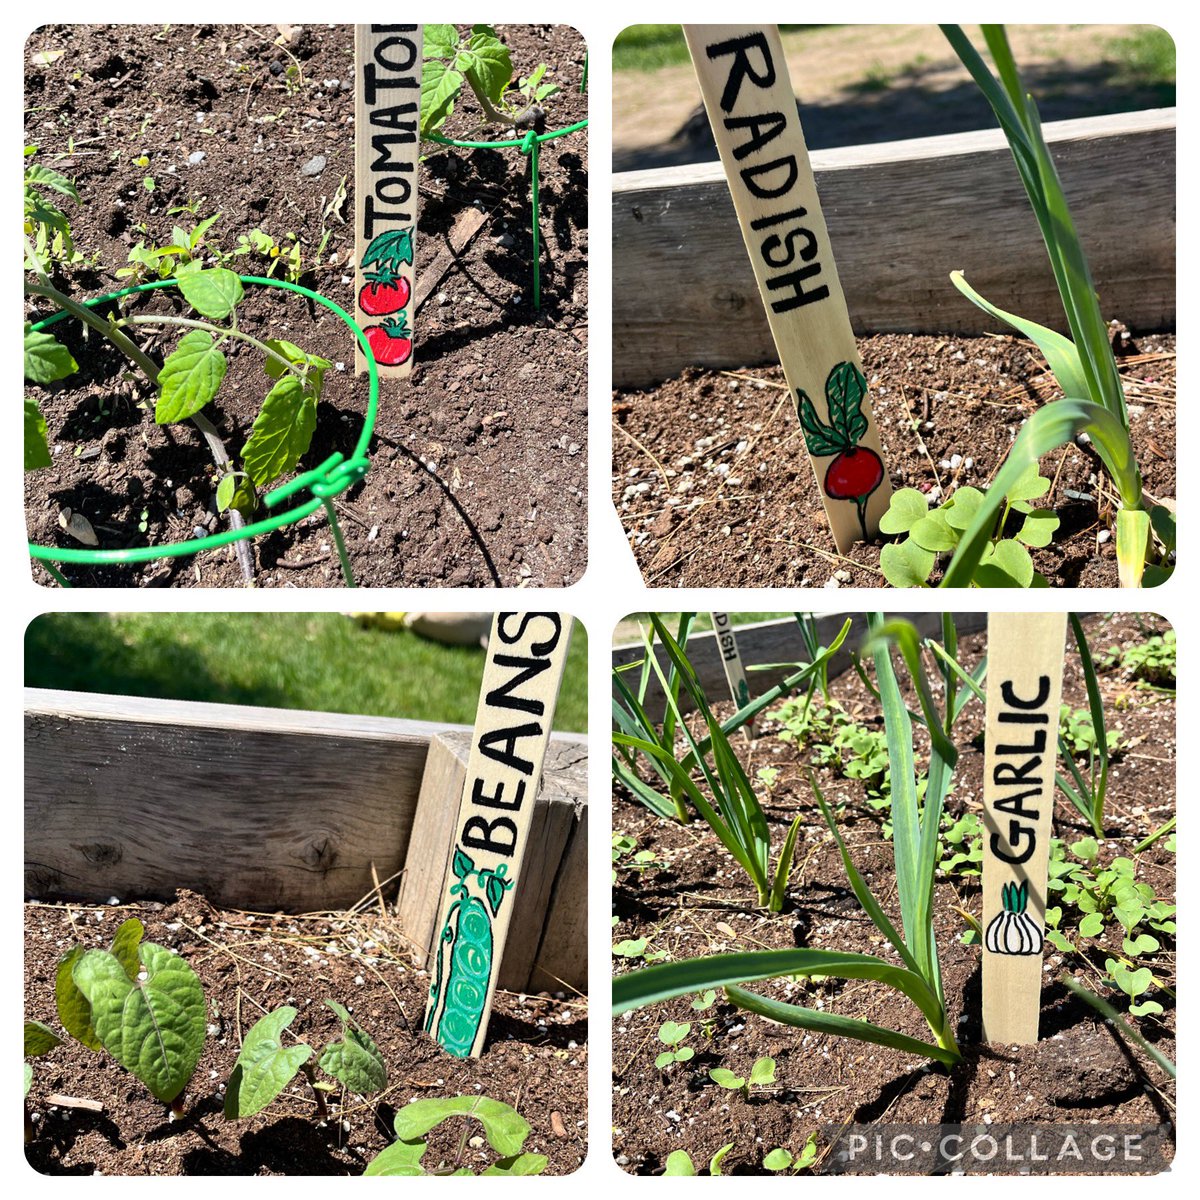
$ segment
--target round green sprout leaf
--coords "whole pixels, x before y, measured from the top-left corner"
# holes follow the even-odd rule
[[[177,274],[177,282],[184,297],[193,308],[203,316],[213,319],[221,320],[229,316],[244,295],[243,286],[237,274],[224,268],[212,268]]]
[[[227,1086],[224,1105],[225,1116],[230,1119],[249,1117],[259,1112],[275,1099],[312,1055],[312,1047],[302,1044],[284,1048],[281,1033],[294,1021],[298,1010],[291,1006],[283,1006],[261,1018],[247,1034]]]
[[[1130,1013],[1135,1016],[1156,1015],[1161,1015],[1164,1011],[1162,1006],[1158,1002],[1150,1000],[1139,1004],[1131,1004],[1129,1010]]]
[[[1143,933],[1134,938],[1127,937],[1123,939],[1123,949],[1125,953],[1134,956],[1157,952],[1160,947],[1159,941],[1151,935]]]
[[[684,1047],[674,1052],[674,1058],[680,1062],[686,1062],[690,1060],[694,1057],[695,1051],[690,1047]]]
[[[1081,935],[1087,937],[1097,937],[1102,933],[1104,924],[1102,915],[1094,912],[1088,914],[1081,920],[1078,928]]]
[[[935,564],[935,554],[919,546],[911,538],[903,542],[884,545],[880,555],[880,566],[887,581],[894,587],[919,587],[925,584]]]
[[[190,1080],[202,1050],[206,1032],[206,1007],[200,980],[184,959],[153,943],[143,943],[139,953],[145,976],[132,981],[115,954],[99,950],[85,951],[74,965],[73,980],[90,1005],[95,1032],[114,1059],[144,1082],[155,1097],[166,1104],[175,1101]]]
[[[961,533],[968,528],[984,498],[984,493],[978,489],[970,486],[962,486],[957,489],[952,497],[943,507],[947,521],[951,528]]]
[[[775,1172],[786,1170],[792,1165],[793,1158],[790,1152],[783,1148],[776,1148],[768,1153],[762,1160],[762,1164],[765,1169]]]
[[[658,1039],[666,1045],[675,1046],[687,1036],[691,1029],[691,1024],[686,1022],[682,1023],[667,1021],[658,1030]]]
[[[915,488],[903,488],[892,495],[887,511],[882,515],[879,525],[880,531],[887,534],[900,534],[908,532],[928,514],[928,501],[926,496]]]
[[[1001,587],[1029,587],[1033,579],[1033,564],[1027,549],[1015,540],[1007,539],[985,548],[973,580],[980,586]]]
[[[747,1081],[742,1077],[737,1076],[731,1071],[726,1068],[715,1068],[709,1072],[710,1078],[721,1087],[730,1090],[735,1090],[743,1088]]]
[[[395,1115],[394,1124],[396,1135],[402,1141],[412,1142],[423,1137],[442,1122],[453,1116],[466,1116],[479,1121],[490,1146],[503,1157],[512,1157],[521,1153],[531,1127],[511,1106],[485,1096],[460,1096],[413,1101]]]
[[[655,1063],[656,1068],[662,1070],[676,1061],[676,1056],[674,1051],[665,1051],[656,1056]]]
[[[354,1093],[360,1095],[370,1095],[386,1087],[387,1077],[386,1067],[381,1054],[372,1039],[357,1023],[345,1007],[335,1001],[327,999],[325,1003],[338,1016],[343,1028],[343,1041],[326,1046],[319,1060],[320,1067]]]
[[[709,1167],[710,1175],[716,1177],[721,1175],[721,1168],[724,1160],[729,1153],[733,1148],[733,1143],[729,1143],[720,1148],[713,1156],[710,1162]]]
[[[688,1177],[695,1177],[697,1173],[693,1162],[689,1154],[682,1150],[674,1150],[668,1156],[664,1173],[665,1176]]]
[[[530,1176],[542,1174],[548,1162],[547,1156],[533,1153],[523,1153],[518,1155],[502,1159],[485,1169],[481,1174],[485,1176]]]
[[[615,944],[612,948],[612,955],[620,957],[640,957],[644,952],[648,943],[648,939],[644,937],[636,939],[628,939]]]
[[[1071,852],[1085,862],[1094,862],[1099,855],[1099,848],[1097,840],[1093,837],[1087,837],[1078,840],[1071,845]]]
[[[924,549],[937,553],[954,550],[958,542],[959,533],[949,525],[946,512],[936,508],[914,524],[910,531],[910,538]]]
[[[774,1083],[776,1078],[776,1064],[774,1059],[769,1057],[758,1058],[753,1065],[750,1076],[750,1085],[763,1086]]]
[[[1051,509],[1034,509],[1026,515],[1022,529],[1015,535],[1018,540],[1028,546],[1038,548],[1051,544],[1053,533],[1059,528],[1060,519],[1057,513]]]
[[[369,1176],[414,1177],[426,1174],[421,1165],[421,1159],[427,1148],[427,1143],[422,1141],[407,1142],[398,1141],[388,1146],[371,1161],[363,1172],[364,1177]]]

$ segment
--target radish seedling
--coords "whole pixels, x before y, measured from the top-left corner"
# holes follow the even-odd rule
[[[677,1062],[685,1062],[694,1058],[694,1049],[682,1045],[693,1027],[689,1022],[677,1023],[673,1021],[667,1021],[660,1026],[657,1035],[659,1041],[669,1048],[655,1058],[655,1065],[660,1071]]]
[[[329,1118],[324,1094],[333,1087],[317,1079],[311,1060],[315,1048],[302,1041],[286,1048],[282,1042],[283,1032],[297,1017],[297,1008],[282,1006],[261,1018],[246,1035],[225,1092],[224,1113],[229,1120],[253,1116],[273,1101],[302,1072],[314,1091],[318,1120],[324,1122]],[[329,1043],[321,1053],[317,1065],[354,1094],[365,1096],[381,1091],[387,1084],[386,1066],[376,1044],[341,1004],[327,998],[324,1002],[337,1016],[342,1025],[342,1040]]]
[[[744,1099],[749,1099],[752,1087],[765,1087],[774,1084],[776,1064],[774,1059],[769,1057],[761,1057],[754,1062],[748,1079],[735,1074],[727,1068],[715,1068],[709,1072],[709,1077],[721,1087],[727,1090],[739,1091]]]

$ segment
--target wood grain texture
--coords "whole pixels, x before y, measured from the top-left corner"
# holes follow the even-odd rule
[[[1037,1043],[1042,985],[1044,915],[1047,898],[1048,861],[1054,803],[1058,729],[1067,618],[1065,613],[992,613],[988,623],[988,662],[983,799],[984,811],[982,890],[982,922],[985,932],[982,954],[983,1026],[985,1041],[1006,1045]]]
[[[796,621],[791,617],[735,626],[743,664],[752,669],[755,664],[801,662],[806,661],[806,651]],[[692,634],[687,645],[688,656],[709,698],[723,697],[727,687],[718,635],[712,631]],[[828,646],[838,634],[847,616],[853,617],[854,622],[847,640],[830,660],[830,676],[836,676],[851,667],[850,651],[859,647],[867,632],[865,617],[859,613],[821,614],[817,619],[820,644]],[[940,613],[889,612],[887,616],[912,621],[923,635],[940,638]],[[747,676],[752,698],[783,680],[790,672],[785,670],[759,671],[750,669]],[[986,628],[987,615],[983,613],[955,613],[960,638]],[[653,719],[662,719],[664,699],[656,677],[652,679],[646,698],[646,708]],[[644,648],[639,644],[613,648],[612,661],[614,667],[642,660]],[[681,692],[680,705],[685,711],[690,707],[686,692]],[[665,655],[660,656],[665,670],[668,665]]]
[[[684,25],[684,32],[771,333],[795,406],[811,401],[810,418],[838,444],[819,442],[805,423],[805,441],[819,492],[837,549],[845,554],[857,540],[872,540],[892,494],[854,334],[817,190],[777,25]],[[848,413],[837,398],[855,394]]]
[[[994,130],[817,151],[811,159],[855,332],[917,332],[984,333],[1000,327],[953,288],[948,273],[961,268],[974,288],[1004,309],[1068,332],[1043,243],[1002,133]],[[736,219],[720,162],[626,174],[615,176],[612,203],[614,267],[613,382],[618,387],[643,387],[673,376],[689,365],[724,369],[775,361],[776,354],[754,277],[735,229]],[[1163,109],[1046,124],[1047,138],[1098,286],[1104,313],[1140,331],[1175,328],[1175,109]]]
[[[29,689],[25,697],[25,892],[32,898],[104,901],[110,897],[171,899],[180,887],[201,891],[218,905],[259,910],[315,911],[352,905],[372,888],[371,862],[382,879],[398,872],[403,864],[430,738],[446,727],[399,720]]]
[[[414,259],[417,234],[417,198],[420,152],[419,123],[423,36],[421,25],[361,24],[354,27],[355,55],[355,318],[362,329],[404,321],[409,341],[414,341],[416,308]],[[389,311],[374,304],[375,312],[363,308],[363,286],[378,283],[387,287],[397,280],[408,299],[400,310]],[[377,363],[381,379],[405,379],[411,372],[415,355],[411,347],[406,358],[397,364]],[[406,258],[395,242],[386,247],[376,239],[402,231],[407,234]],[[355,349],[355,374],[366,373],[366,359],[356,338]]]
[[[449,846],[450,869],[440,900],[424,1027],[447,1052],[458,1057],[479,1057],[486,1042],[491,1009],[516,912],[515,892],[526,872],[526,856],[558,694],[566,662],[573,619],[565,613],[540,612],[497,612],[494,617],[464,778]],[[533,844],[534,851],[550,852],[556,836],[546,829],[546,845]],[[529,885],[537,895],[546,884],[535,877]],[[453,804],[453,791],[442,802]],[[528,869],[538,871],[532,858]]]
[[[714,633],[718,640],[730,696],[738,708],[743,707],[751,698],[751,690],[730,616],[727,612],[710,612]],[[754,735],[754,722],[746,722],[742,728],[745,738],[752,740]]]
[[[513,922],[500,972],[499,987],[514,991],[560,990],[563,985],[587,991],[586,930],[587,742],[574,736],[557,735],[550,741],[543,769],[543,784],[534,806],[524,871],[516,890]],[[445,797],[461,795],[465,784],[471,737],[468,731],[457,731],[432,738],[397,905],[398,917],[412,943],[414,960],[420,968],[428,967],[434,950],[441,901],[449,882],[457,810]]]

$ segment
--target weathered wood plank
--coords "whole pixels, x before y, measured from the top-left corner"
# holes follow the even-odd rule
[[[801,662],[808,659],[799,629],[792,617],[735,626],[740,652],[747,669],[747,681],[752,698],[780,682],[791,672],[787,670],[760,671],[751,669],[757,664]],[[687,646],[688,657],[710,699],[724,698],[727,690],[726,680],[719,633],[712,631],[691,634]],[[866,617],[862,614],[836,613],[817,616],[820,644],[829,646],[849,615],[854,621],[849,636],[830,661],[830,676],[836,676],[851,666],[850,652],[861,645],[867,633]],[[940,637],[941,613],[888,612],[887,616],[912,621],[923,636]],[[956,628],[960,637],[986,629],[987,613],[955,613]],[[612,659],[614,667],[641,660],[644,652],[640,644],[613,648]],[[663,695],[655,677],[646,696],[646,710],[657,719],[662,715]],[[685,692],[680,695],[681,708],[688,709],[690,705]],[[659,660],[667,667],[667,658],[663,654]]]
[[[382,880],[402,867],[430,738],[446,727],[411,721],[30,689],[25,696],[25,891],[42,899],[170,898],[179,886],[201,891],[217,904],[248,909],[310,911],[349,906],[372,889],[371,862]]]
[[[841,278],[855,332],[984,332],[998,327],[950,285],[949,271],[962,268],[973,287],[1002,307],[1045,325],[1066,326],[1039,232],[1000,130],[987,131],[817,151],[811,156],[831,241],[836,247]],[[778,361],[754,277],[736,233],[737,221],[719,162],[626,174],[614,177],[612,208],[614,265],[613,382],[618,387],[643,387],[672,376],[688,365],[723,368]],[[1050,123],[1045,130],[1107,313],[1141,330],[1175,327],[1175,112],[1174,108]]]
[[[587,927],[588,905],[588,834],[587,807],[584,803],[578,810],[578,817],[556,878],[541,942],[526,990],[555,992],[570,988],[586,995],[588,988],[588,938]],[[582,771],[586,774],[586,755],[581,762]]]
[[[586,924],[587,889],[579,886],[578,863],[565,864],[587,820],[587,741],[563,736],[551,740],[544,765],[543,785],[534,804],[526,859],[517,886],[512,922],[497,985],[507,990],[532,990],[540,975],[534,967],[542,961],[538,949],[553,929],[545,967],[570,986],[586,991],[586,937],[581,958],[560,949],[560,943],[570,938],[572,930]],[[457,801],[465,784],[472,732],[459,730],[432,738],[397,905],[398,917],[414,948],[414,960],[423,968],[432,960],[442,898],[448,885],[457,816]],[[560,990],[560,982],[541,982],[536,990]]]

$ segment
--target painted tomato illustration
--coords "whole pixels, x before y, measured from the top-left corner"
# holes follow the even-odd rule
[[[387,321],[380,325],[367,326],[364,331],[377,361],[382,366],[398,366],[408,361],[412,353],[412,341],[407,324],[402,313],[399,318]]]
[[[855,503],[864,540],[870,540],[866,519],[867,501],[885,478],[884,466],[879,456],[873,449],[859,445],[868,428],[868,419],[861,409],[867,391],[865,376],[853,362],[841,362],[830,371],[825,387],[829,426],[820,420],[811,400],[804,391],[798,390],[798,412],[809,453],[815,457],[833,457],[826,468],[823,484],[826,495],[833,499]]]
[[[359,295],[359,306],[362,312],[370,316],[383,316],[399,312],[407,307],[411,294],[411,288],[408,280],[401,275],[390,279],[381,273],[362,288]]]

